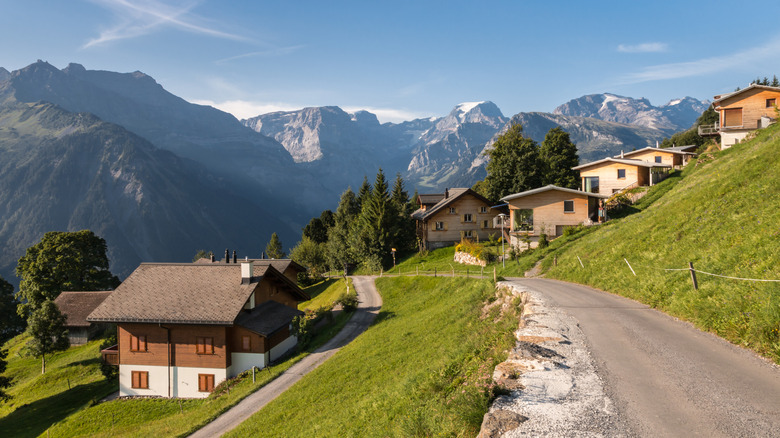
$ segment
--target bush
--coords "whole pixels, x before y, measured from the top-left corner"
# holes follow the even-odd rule
[[[356,310],[359,303],[357,295],[354,290],[350,292],[342,294],[336,302],[337,304],[341,304],[344,311],[348,312],[352,312]]]
[[[307,272],[299,272],[297,275],[297,282],[300,287],[307,287],[321,281],[321,278],[314,278],[309,276]]]
[[[101,372],[108,381],[114,381],[118,379],[119,366],[111,365],[101,360],[100,368]],[[118,344],[117,339],[116,331],[107,336],[101,344],[99,349],[102,350]]]
[[[466,252],[477,259],[481,259],[483,251],[483,246],[468,239],[463,238],[459,244],[457,244],[455,248],[456,252]]]
[[[313,312],[307,311],[304,315],[296,316],[292,321],[292,333],[297,339],[300,347],[305,347],[311,339],[312,335],[312,330],[314,323],[314,319],[317,315]]]
[[[538,244],[538,248],[544,248],[548,247],[549,243],[547,236],[545,233],[541,233],[539,237]]]

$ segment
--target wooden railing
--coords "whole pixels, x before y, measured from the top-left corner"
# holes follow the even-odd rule
[[[102,358],[105,363],[112,365],[119,366],[119,356],[118,345],[114,345],[102,350],[101,351]]]
[[[720,127],[716,122],[715,124],[705,125],[699,125],[698,130],[698,134],[701,136],[705,136],[718,135],[720,132]]]

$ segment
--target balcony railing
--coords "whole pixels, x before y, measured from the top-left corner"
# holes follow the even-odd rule
[[[101,351],[102,358],[105,363],[112,365],[119,366],[119,356],[118,345],[114,345],[102,350]]]
[[[720,134],[720,127],[716,122],[715,124],[705,125],[700,125],[698,128],[698,134],[701,136],[712,136]]]

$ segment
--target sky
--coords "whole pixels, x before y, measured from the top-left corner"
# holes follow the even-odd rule
[[[531,111],[551,112],[559,105],[583,95],[607,92],[648,100],[656,106],[687,95],[703,100],[745,86],[756,77],[780,75],[780,2],[682,1],[629,2],[625,1],[341,1],[258,1],[70,0],[66,1],[0,0],[0,65],[11,72],[41,59],[61,69],[73,61],[91,70],[146,73],[172,93],[192,102],[212,105],[242,119],[273,111],[294,110],[309,106],[337,105],[348,111],[363,109],[374,112],[383,123],[448,114],[458,103],[491,100],[508,116]]]

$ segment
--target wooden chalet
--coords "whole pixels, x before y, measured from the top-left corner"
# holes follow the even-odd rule
[[[224,263],[143,263],[99,306],[86,319],[91,322],[117,323],[118,348],[103,350],[108,362],[118,363],[120,396],[152,396],[198,398],[205,397],[222,381],[254,367],[263,368],[297,345],[297,339],[291,334],[291,320],[302,313],[297,308],[297,303],[310,299],[295,283],[271,264],[261,264],[250,260],[234,263]]]
[[[621,154],[621,158],[640,160],[657,164],[666,164],[671,166],[676,169],[681,168],[687,164],[689,160],[697,155],[694,151],[697,147],[693,145],[691,146],[685,146],[665,148],[649,147]]]
[[[775,122],[778,116],[777,108],[780,101],[780,87],[774,87],[756,84],[752,84],[746,88],[731,93],[715,96],[712,105],[719,115],[719,121],[714,125],[707,125],[699,126],[699,135],[705,136],[712,135],[721,135],[721,149],[729,148],[744,139],[750,132],[764,128]]]
[[[418,208],[412,215],[417,224],[417,233],[421,243],[426,249],[434,249],[455,244],[464,239],[471,239],[476,241],[488,239],[492,233],[500,236],[501,230],[494,228],[494,220],[505,209],[492,207],[493,203],[469,188],[454,188],[445,190],[444,194],[427,194],[419,195]]]
[[[258,266],[262,266],[271,265],[278,271],[284,274],[287,278],[296,283],[297,283],[297,277],[299,273],[306,272],[306,268],[291,259],[276,259],[260,258],[262,259],[251,258],[237,259],[237,256],[234,250],[232,259],[232,263],[237,263],[240,261],[251,261]],[[226,257],[221,261],[216,261],[213,255],[209,258],[202,258],[194,262],[198,264],[209,263],[229,263],[231,259],[228,257],[229,251],[226,249]]]
[[[85,344],[101,332],[106,329],[107,324],[94,323],[87,320],[87,316],[101,304],[113,291],[63,291],[54,301],[60,311],[66,318],[66,322],[65,327],[68,331],[69,341],[71,345],[80,345]]]
[[[651,162],[638,159],[625,158],[608,158],[574,167],[572,168],[579,171],[582,184],[581,189],[585,192],[611,196],[612,194],[635,187],[646,186],[651,186],[661,181],[667,176],[673,165],[655,161]],[[649,152],[654,155],[658,152]]]
[[[566,227],[599,222],[599,212],[601,201],[608,196],[551,185],[510,195],[500,199],[508,204],[510,215],[510,236],[512,245],[518,245],[522,237],[538,236],[543,233],[549,236],[561,236]]]

